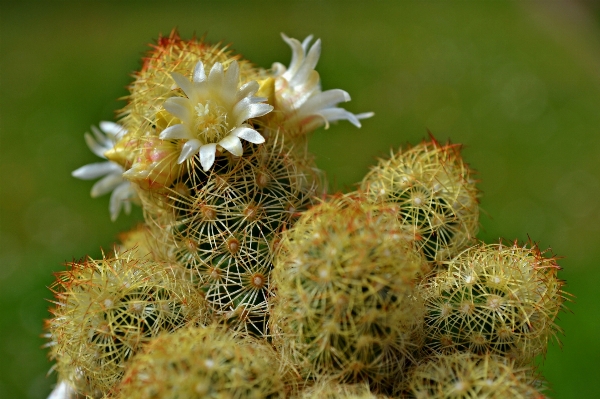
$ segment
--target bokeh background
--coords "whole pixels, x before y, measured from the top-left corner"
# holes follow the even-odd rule
[[[322,56],[318,66],[324,89],[343,88],[354,98],[344,106],[353,112],[373,111],[377,114],[358,130],[346,122],[315,132],[311,146],[320,167],[328,172],[331,190],[351,190],[378,158],[393,148],[422,140],[429,130],[441,141],[464,143],[464,158],[479,172],[482,210],[480,238],[491,243],[501,238],[524,240],[530,238],[561,256],[562,274],[577,302],[567,305],[573,313],[561,313],[559,324],[564,328],[563,348],[552,344],[541,369],[554,388],[549,394],[553,398],[600,397],[600,245],[600,11],[595,2],[549,1],[533,2],[477,1],[350,2],[301,1],[297,2],[65,1],[2,3],[0,14],[0,245],[0,398],[46,398],[57,376],[45,376],[50,368],[41,336],[51,293],[47,288],[64,262],[90,255],[99,258],[101,247],[109,249],[117,234],[141,220],[140,210],[111,224],[108,211],[108,197],[93,200],[88,197],[92,183],[71,178],[70,172],[82,165],[99,160],[86,148],[82,134],[101,120],[112,120],[127,86],[149,42],[177,26],[183,38],[206,35],[207,41],[227,43],[259,66],[268,67],[276,60],[288,65],[291,51],[278,35],[282,32],[301,39],[311,33],[323,40]]]

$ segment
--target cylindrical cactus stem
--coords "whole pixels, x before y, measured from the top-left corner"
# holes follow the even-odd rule
[[[479,208],[478,203],[478,192],[473,177],[474,173],[463,160],[460,153],[461,146],[450,144],[442,145],[432,138],[413,147],[401,149],[386,160],[381,160],[365,177],[362,182],[362,187],[371,201],[393,202],[400,206],[399,215],[403,224],[413,230],[416,245],[424,254],[428,260],[438,264],[454,256],[473,241],[478,229]]]
[[[271,316],[273,339],[280,351],[290,356],[304,377],[308,379],[324,376],[342,382],[370,381],[373,387],[384,385],[391,379],[400,378],[412,352],[418,349],[422,339],[422,308],[420,299],[413,295],[413,286],[424,262],[422,258],[403,237],[394,207],[368,203],[357,194],[334,197],[306,211],[292,228],[284,233],[275,265],[273,281],[275,288],[274,306]]]
[[[237,327],[262,335],[266,334],[270,277],[274,251],[281,232],[293,224],[301,212],[311,204],[320,187],[319,173],[303,160],[284,150],[282,145],[249,146],[241,158],[218,157],[212,169],[204,172],[199,164],[193,164],[188,173],[175,180],[173,186],[164,193],[140,190],[146,222],[157,235],[166,234],[164,245],[170,261],[179,263],[190,271],[194,282],[200,286],[216,313]]]
[[[151,341],[144,350],[133,358],[121,383],[116,397],[122,399],[143,399],[150,398],[173,399],[234,398],[267,399],[283,398],[291,392],[286,392],[289,371],[278,368],[280,364],[276,352],[266,341],[239,336],[219,326],[212,325],[205,327],[192,327],[181,329],[172,334],[163,335]]]
[[[202,295],[188,282],[179,278],[178,267],[132,257],[130,251],[108,258],[71,263],[68,270],[58,273],[52,289],[55,294],[55,306],[51,311],[54,316],[45,323],[50,341],[47,345],[51,348],[50,357],[55,360],[59,378],[74,388],[77,392],[90,397],[99,397],[110,391],[122,376],[127,362],[140,348],[144,343],[164,332],[171,332],[191,323],[206,323],[209,316]]]
[[[549,340],[556,337],[561,330],[555,323],[555,318],[563,306],[566,293],[562,290],[563,282],[558,277],[559,267],[554,256],[547,256],[534,244],[520,245],[516,242],[512,244],[479,244],[464,251],[448,263],[448,269],[423,282],[419,288],[426,300],[425,328],[427,336],[426,348],[435,352],[450,353],[458,351],[468,351],[480,354],[489,353],[510,358],[518,364],[529,363],[536,355],[545,355]]]
[[[509,398],[522,399],[540,399],[546,397],[538,391],[544,388],[543,382],[532,367],[516,367],[513,362],[505,358],[491,355],[478,355],[470,353],[456,353],[445,355],[439,354],[426,359],[413,369],[409,375],[408,390],[411,396],[417,399],[441,399],[478,398],[501,399]]]

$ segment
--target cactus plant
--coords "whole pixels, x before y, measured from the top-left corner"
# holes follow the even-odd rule
[[[307,378],[330,377],[339,381],[354,381],[369,380],[375,386],[386,384],[388,380],[401,374],[412,352],[418,348],[422,334],[422,316],[419,298],[413,296],[413,286],[424,261],[402,237],[401,227],[396,220],[396,208],[366,202],[359,194],[335,197],[306,211],[292,228],[284,234],[275,266],[273,279],[276,290],[272,315],[274,340],[282,352],[288,354],[300,368],[300,373]]]
[[[135,258],[135,252],[130,251],[100,260],[89,259],[85,261],[69,263],[69,270],[58,273],[52,288],[55,294],[55,308],[50,309],[54,316],[45,323],[49,339],[50,357],[55,360],[59,378],[69,383],[77,392],[94,397],[108,393],[122,376],[127,362],[140,348],[143,344],[161,333],[174,331],[187,324],[207,322],[208,315],[202,297],[191,284],[176,277],[178,271],[161,263]]]
[[[535,356],[545,354],[549,340],[554,337],[558,342],[557,334],[562,330],[555,324],[555,317],[563,307],[565,295],[562,289],[563,283],[556,275],[560,268],[556,262],[556,258],[540,251],[536,244],[520,245],[516,242],[506,245],[501,242],[497,244],[480,244],[467,249],[448,263],[448,270],[442,271],[425,282],[420,287],[426,298],[426,309],[425,328],[427,336],[426,347],[433,351],[448,353],[459,351],[468,351],[479,354],[489,353],[510,358],[518,364],[530,363]]]
[[[424,141],[417,145],[391,154],[389,159],[380,161],[363,179],[361,186],[371,200],[397,203],[400,207],[400,216],[403,224],[413,229],[416,244],[429,261],[439,263],[454,256],[472,242],[478,230],[479,207],[477,198],[478,194],[473,177],[474,173],[463,160],[460,154],[460,146],[451,144],[441,145],[432,137],[430,141]]]
[[[50,353],[60,378],[54,397],[156,398],[195,397],[235,398],[324,397],[370,398],[399,397],[539,397],[539,379],[530,364],[535,356],[545,354],[547,344],[561,332],[554,322],[567,296],[557,275],[556,258],[540,251],[536,245],[474,244],[478,226],[478,193],[472,171],[462,159],[459,145],[438,143],[433,137],[381,160],[362,180],[359,192],[325,196],[324,178],[306,147],[312,130],[342,119],[358,126],[373,113],[354,114],[336,106],[351,97],[340,89],[322,91],[317,70],[321,44],[310,36],[302,42],[282,35],[294,54],[288,67],[276,62],[270,70],[261,69],[219,44],[212,46],[199,39],[182,40],[175,31],[157,41],[136,74],[117,123],[103,122],[84,137],[91,150],[107,162],[82,166],[72,174],[85,180],[104,176],[92,189],[93,197],[111,191],[111,219],[134,203],[142,206],[145,223],[121,235],[113,256],[70,263],[68,270],[57,274],[53,316],[47,323]]]
[[[360,384],[343,384],[331,381],[324,380],[304,390],[299,397],[299,399],[384,399],[388,396],[378,395],[372,392],[367,383]]]
[[[290,226],[296,219],[299,213],[310,205],[319,187],[318,176],[292,153],[281,152],[282,146],[271,146],[250,147],[243,157],[233,160],[227,157],[218,157],[212,169],[206,173],[197,165],[193,166],[195,172],[176,179],[166,195],[148,191],[140,192],[147,222],[156,235],[167,234],[162,244],[173,261],[183,265],[191,271],[192,279],[205,292],[206,298],[218,314],[247,330],[260,334],[265,334],[270,275],[275,245],[282,230]]]
[[[537,399],[545,397],[538,390],[543,387],[534,369],[530,367],[515,367],[511,362],[504,358],[490,355],[477,355],[470,353],[456,353],[448,355],[437,355],[425,360],[411,371],[409,379],[409,391],[417,399],[489,398],[494,399],[514,398],[519,399]]]
[[[286,371],[277,370],[279,362],[273,348],[264,341],[245,337],[240,337],[222,327],[211,325],[206,327],[195,327],[183,328],[172,334],[161,335],[150,342],[143,351],[134,357],[117,391],[117,398],[127,399],[158,398],[165,399],[188,398],[231,398],[268,399],[285,397]]]

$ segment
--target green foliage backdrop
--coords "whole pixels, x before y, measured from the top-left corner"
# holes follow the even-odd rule
[[[354,98],[345,108],[353,112],[375,111],[376,116],[357,129],[346,122],[315,132],[311,145],[320,167],[328,172],[332,189],[352,189],[378,157],[386,155],[392,147],[420,141],[430,131],[441,141],[451,140],[465,145],[464,157],[480,173],[483,211],[480,238],[492,243],[499,238],[533,240],[561,255],[568,290],[578,297],[559,322],[566,332],[563,350],[552,344],[542,370],[554,387],[551,398],[600,397],[600,340],[600,271],[598,267],[600,219],[600,30],[595,11],[580,3],[556,1],[536,2],[473,1],[449,2],[327,2],[323,1],[167,2],[68,2],[3,4],[0,16],[0,210],[0,398],[46,398],[56,377],[45,375],[51,365],[42,346],[42,320],[46,317],[53,272],[63,269],[62,263],[88,255],[99,257],[101,246],[109,251],[116,235],[142,218],[139,212],[110,223],[107,198],[89,199],[91,183],[73,179],[69,173],[81,165],[98,161],[85,145],[82,134],[101,120],[111,120],[134,70],[138,68],[147,43],[177,26],[183,38],[206,34],[207,41],[223,41],[260,66],[268,67],[276,60],[288,65],[291,53],[279,35],[280,31],[301,39],[311,33],[323,40],[323,53],[318,67],[325,89],[343,88]]]

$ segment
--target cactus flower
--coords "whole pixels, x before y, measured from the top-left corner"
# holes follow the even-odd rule
[[[338,103],[350,101],[350,96],[346,91],[339,89],[321,91],[319,73],[314,69],[318,61],[321,49],[321,43],[320,38],[308,49],[313,36],[309,36],[301,43],[296,39],[288,37],[282,33],[282,38],[292,49],[292,58],[288,69],[280,63],[274,63],[272,67],[276,76],[275,83],[275,96],[277,109],[282,109],[286,119],[285,126],[299,125],[301,132],[307,133],[314,130],[323,125],[328,129],[330,121],[347,120],[357,127],[361,127],[360,119],[369,118],[375,114],[371,112],[356,115],[342,108],[335,107]]]
[[[108,159],[106,162],[101,162],[85,165],[72,172],[72,176],[85,180],[89,180],[104,176],[104,177],[93,185],[90,195],[94,198],[112,192],[109,207],[112,221],[115,221],[120,212],[121,208],[125,207],[125,211],[128,215],[131,210],[131,202],[137,200],[137,194],[130,182],[123,177],[124,168],[118,163]],[[127,132],[121,125],[112,122],[104,121],[100,123],[100,130],[94,126],[91,127],[93,134],[85,133],[85,139],[88,146],[93,153],[102,158],[107,159],[106,153],[112,150],[116,144]]]
[[[226,72],[223,71],[223,65],[218,62],[213,65],[207,78],[203,64],[200,60],[194,68],[192,81],[175,71],[171,75],[177,85],[187,97],[173,97],[166,100],[163,106],[167,111],[181,120],[181,123],[170,126],[160,133],[160,139],[186,139],[177,163],[181,163],[199,153],[202,167],[206,172],[213,165],[218,147],[223,148],[236,156],[242,156],[242,146],[240,138],[258,145],[266,140],[246,122],[248,119],[262,116],[274,109],[271,105],[263,103],[267,99],[253,96],[259,90],[259,84],[254,80],[239,86],[239,68],[236,61],[232,62]]]

